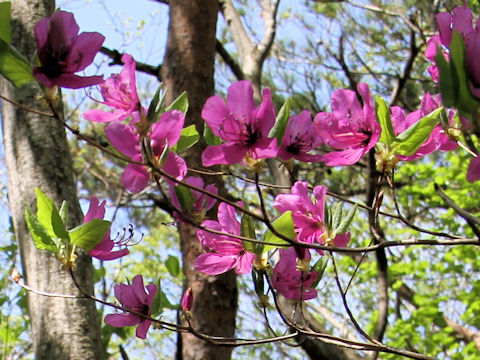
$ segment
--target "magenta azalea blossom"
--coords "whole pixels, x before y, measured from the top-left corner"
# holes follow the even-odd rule
[[[275,122],[275,110],[271,98],[270,89],[263,89],[263,102],[255,109],[252,85],[250,81],[244,80],[237,82],[230,86],[227,96],[227,103],[219,96],[210,97],[206,102],[202,111],[202,117],[216,136],[224,140],[224,144],[208,146],[202,154],[203,166],[211,166],[217,164],[233,164],[241,162],[247,156],[253,159],[271,158],[276,156],[278,151],[276,139],[268,138],[268,134]]]
[[[102,76],[81,77],[74,73],[84,70],[93,60],[96,54],[100,49],[104,40],[104,36],[96,32],[84,32],[78,35],[79,29],[72,13],[60,11],[55,13],[49,18],[43,19],[38,22],[34,29],[40,66],[34,66],[33,73],[36,79],[47,87],[59,86],[69,88],[81,88],[97,84],[103,80]]]
[[[155,284],[150,284],[146,286],[148,293],[145,290],[142,275],[136,275],[132,281],[132,285],[118,284],[114,286],[114,292],[116,297],[121,304],[123,308],[140,313],[146,316],[151,316],[151,308],[154,297],[158,289]],[[112,314],[106,315],[104,320],[106,324],[115,327],[133,326],[138,325],[136,332],[136,337],[144,339],[151,324],[151,321],[138,315],[127,312],[120,314]]]
[[[119,74],[114,74],[109,78],[100,84],[101,93],[104,100],[103,103],[114,110],[110,112],[95,109],[89,110],[84,113],[85,119],[98,122],[107,122],[122,121],[131,116],[138,120],[143,110],[137,94],[135,73],[136,63],[132,56],[128,54],[124,54],[121,61],[125,64],[122,70]]]
[[[317,291],[311,288],[313,284],[319,276],[318,272],[313,270],[308,272],[304,272],[298,269],[297,262],[297,256],[295,248],[291,247],[287,249],[279,249],[280,259],[274,268],[274,274],[272,280],[272,284],[275,289],[287,299],[306,300],[312,299],[317,297]],[[310,260],[310,254],[307,249],[305,252],[305,259]]]
[[[307,153],[318,146],[318,141],[315,127],[310,112],[306,111],[302,111],[299,115],[293,116],[289,119],[278,154],[279,158],[285,161],[294,158],[300,161],[309,162],[321,161],[321,156]]]
[[[171,146],[175,145],[180,137],[184,122],[184,114],[180,111],[176,110],[172,110],[162,114],[160,120],[152,126],[149,136],[154,156],[158,158],[163,154],[166,145]],[[113,122],[108,125],[105,132],[107,138],[119,152],[129,157],[134,161],[140,162],[143,160],[141,151],[140,136],[138,135],[135,126],[117,122]],[[145,166],[129,163],[126,167],[121,179],[122,185],[128,190],[134,193],[141,192],[148,184],[150,180],[150,174]],[[184,159],[172,152],[168,152],[165,160],[161,168],[167,173],[178,180],[182,180],[187,172],[187,167]]]
[[[471,159],[467,173],[466,179],[471,183],[472,183],[479,180],[480,178],[480,158],[477,154],[477,156]]]
[[[216,199],[205,194],[201,192],[190,189],[194,202],[191,211],[192,215],[196,216],[197,215],[202,216],[215,205]],[[213,194],[218,194],[218,190],[215,184],[210,184],[204,187],[204,180],[200,177],[192,176],[184,179],[184,182],[190,185],[200,188],[204,189],[209,192]],[[172,185],[170,188],[170,196],[172,203],[176,208],[181,209],[181,205],[175,192],[175,186]],[[176,216],[179,220],[183,220],[181,216],[177,214]]]
[[[422,118],[441,106],[441,98],[440,94],[433,96],[427,92],[423,98],[420,107],[420,109],[410,113],[406,117],[402,108],[397,106],[391,107],[391,118],[395,133],[397,135],[403,132]],[[450,139],[447,132],[443,129],[441,125],[436,125],[428,139],[417,149],[416,153],[410,156],[406,156],[398,155],[399,159],[407,161],[411,161],[420,158],[437,150],[446,151],[455,149],[459,146],[456,141]],[[450,121],[452,124],[454,112],[450,111],[449,115]]]
[[[448,62],[448,51],[450,47],[452,36],[454,31],[458,32],[463,39],[465,44],[465,51],[466,65],[469,77],[469,83],[470,89],[474,96],[480,98],[480,63],[477,61],[480,56],[480,18],[477,18],[474,26],[473,12],[466,6],[461,6],[453,9],[452,12],[443,12],[436,15],[436,19],[440,34],[435,36],[429,41],[425,55],[430,60],[434,62],[433,66],[428,69],[431,74],[434,81],[438,80],[438,70],[435,63],[435,57],[437,49],[440,46],[445,55]]]
[[[317,129],[317,133],[322,143],[342,151],[334,151],[323,155],[322,160],[329,166],[335,166],[352,165],[359,161],[364,154],[374,147],[380,137],[381,129],[377,121],[372,98],[368,86],[364,83],[359,83],[358,90],[364,103],[363,109],[354,91],[341,89],[335,91],[332,95],[331,99],[332,113],[323,112],[316,115],[314,120]]]
[[[351,238],[348,232],[344,234],[335,234],[335,238],[331,240],[324,222],[324,209],[326,190],[325,186],[314,186],[313,193],[315,200],[313,203],[310,197],[307,182],[297,181],[292,188],[290,194],[281,194],[276,197],[274,203],[274,207],[281,212],[291,211],[296,233],[297,240],[311,244],[316,243],[323,245],[330,245],[329,242],[333,242],[334,246],[345,247]]]
[[[110,229],[109,229],[100,243],[95,246],[89,253],[89,255],[103,261],[109,260],[113,260],[124,256],[129,254],[129,250],[125,247],[121,248],[122,249],[116,251],[112,251],[116,245],[121,245],[116,243],[111,239],[110,234]],[[95,197],[90,198],[90,204],[89,209],[87,213],[84,218],[83,222],[86,223],[94,219],[103,219],[105,214],[105,201],[99,204],[99,200]]]
[[[201,243],[203,248],[207,253],[199,255],[195,261],[195,268],[199,271],[211,275],[217,275],[225,272],[231,269],[235,269],[236,274],[244,274],[251,271],[253,262],[255,255],[245,250],[241,240],[229,236],[212,233],[206,230],[197,229],[197,236]],[[235,212],[235,208],[225,203],[221,203],[218,208],[218,221],[209,220],[205,220],[201,225],[206,228],[235,235],[240,235],[240,222],[236,219]]]

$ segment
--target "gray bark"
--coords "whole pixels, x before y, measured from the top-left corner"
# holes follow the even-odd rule
[[[36,249],[26,227],[24,216],[24,206],[34,209],[36,204],[34,188],[39,187],[59,206],[63,200],[68,200],[70,227],[81,224],[82,214],[77,198],[71,159],[64,128],[57,120],[32,113],[3,101],[2,106],[2,121],[6,162],[8,170],[8,190],[9,204],[21,257],[24,275],[26,284],[35,289],[53,293],[80,295],[69,274],[58,260],[48,252]],[[98,316],[93,302],[84,298],[72,299],[39,296],[28,292],[28,308],[31,321],[33,345],[36,359],[53,359],[57,360],[70,359],[103,359]],[[14,0],[12,4],[12,40],[15,47],[24,55],[32,60],[35,50],[33,28],[37,21],[51,14],[55,7],[54,1]],[[18,90],[5,81],[1,81],[1,93],[8,98],[28,107],[49,112],[38,98],[42,94],[37,84],[29,84]],[[79,254],[75,271],[78,281],[86,291],[93,293],[93,273],[90,256]]]

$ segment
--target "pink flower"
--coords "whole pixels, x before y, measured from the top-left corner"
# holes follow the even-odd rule
[[[364,154],[374,147],[380,137],[381,129],[377,121],[373,104],[368,85],[360,82],[358,89],[364,103],[363,109],[354,91],[341,89],[334,92],[331,98],[332,113],[327,113],[323,112],[316,115],[314,121],[317,129],[317,133],[322,143],[341,150],[328,153],[322,156],[322,160],[329,166],[333,166],[352,165],[359,161]]]
[[[305,242],[311,244],[316,243],[324,245],[331,241],[335,246],[344,247],[350,241],[350,235],[348,232],[344,234],[335,234],[334,239],[330,239],[329,231],[326,227],[324,221],[324,207],[326,191],[327,189],[323,186],[318,186],[314,187],[313,191],[315,202],[313,202],[309,195],[308,186],[306,182],[297,181],[291,189],[291,194],[281,194],[276,197],[274,203],[274,207],[281,212],[292,211],[292,216],[294,223],[298,241]]]
[[[391,107],[391,117],[394,130],[396,135],[400,134],[422,118],[441,106],[441,98],[440,93],[433,97],[430,93],[426,93],[423,98],[419,110],[414,111],[405,116],[404,111],[401,107],[395,106]],[[450,139],[447,132],[443,129],[441,125],[436,125],[428,139],[417,149],[416,153],[410,156],[398,156],[401,160],[410,161],[420,158],[437,150],[446,151],[456,149],[458,146],[457,142]],[[451,122],[453,122],[454,113],[450,110],[449,117]]]
[[[138,118],[143,110],[137,94],[135,72],[136,63],[132,56],[128,54],[124,54],[121,61],[125,64],[122,70],[119,74],[114,74],[109,78],[100,84],[101,93],[104,100],[103,104],[112,108],[113,112],[108,112],[96,109],[89,110],[84,113],[85,119],[98,122],[109,122],[122,121],[131,116]]]
[[[321,161],[322,156],[318,155],[308,154],[309,151],[317,147],[318,142],[314,124],[312,120],[310,112],[306,111],[302,111],[299,115],[293,116],[289,119],[282,141],[282,143],[278,153],[278,157],[285,161],[294,158],[300,161],[308,162]]]
[[[113,251],[112,250],[116,245],[119,246],[120,244],[113,241],[110,236],[110,229],[108,231],[100,243],[93,248],[89,253],[89,255],[103,261],[109,260],[113,260],[124,256],[129,254],[129,250],[125,247],[120,249],[121,250]],[[93,219],[103,219],[105,214],[105,201],[99,204],[99,200],[95,197],[91,197],[89,209],[86,214],[83,221],[85,224]]]
[[[191,287],[188,287],[184,294],[182,298],[181,303],[182,310],[186,312],[190,311],[193,305],[193,300],[194,300],[192,291]]]
[[[453,32],[457,31],[463,39],[465,44],[466,60],[466,65],[469,77],[469,83],[470,89],[474,96],[480,99],[480,66],[478,59],[480,56],[480,18],[477,18],[474,28],[473,21],[473,13],[466,5],[454,8],[452,12],[443,12],[436,15],[436,18],[439,30],[439,35],[433,37],[429,42],[427,48],[426,57],[431,61],[435,62],[434,58],[436,54],[437,46],[442,45],[448,62],[448,52],[451,43]],[[434,67],[432,71],[429,67],[429,72],[433,73],[433,80],[438,74],[438,70]]]
[[[195,268],[199,271],[211,275],[217,275],[225,272],[231,269],[235,269],[236,274],[244,274],[251,271],[254,258],[255,255],[245,250],[241,240],[225,235],[215,234],[201,229],[197,229],[197,235],[204,249],[208,253],[199,255],[195,261]],[[221,203],[218,208],[218,221],[209,220],[205,220],[201,225],[206,228],[235,235],[240,235],[240,224],[235,215],[235,208],[225,203]]]
[[[467,173],[466,179],[471,183],[472,183],[480,179],[480,156],[477,155],[477,156],[471,159]]]
[[[61,87],[72,88],[81,88],[97,84],[102,81],[103,77],[99,76],[83,77],[75,75],[75,73],[84,70],[93,60],[96,54],[100,49],[104,40],[104,36],[96,32],[85,32],[78,34],[79,28],[72,13],[61,11],[55,13],[49,18],[43,19],[38,22],[34,29],[36,40],[38,56],[41,66],[34,66],[33,73],[36,79],[44,85],[50,88],[56,85]]]
[[[271,98],[270,89],[263,89],[263,100],[259,107],[255,107],[251,82],[245,80],[237,82],[230,86],[227,96],[227,103],[219,96],[210,97],[206,102],[202,111],[202,116],[215,135],[225,140],[224,144],[208,146],[202,154],[203,166],[211,166],[217,164],[233,164],[241,162],[247,156],[253,159],[271,158],[276,156],[278,151],[276,139],[268,138],[268,134],[275,122],[275,110]]]
[[[149,136],[153,153],[158,160],[163,153],[166,145],[171,146],[177,143],[180,137],[184,122],[184,114],[180,111],[176,110],[172,110],[162,114],[160,121],[152,125],[150,136]],[[113,122],[108,125],[105,132],[107,138],[119,152],[129,157],[134,161],[141,162],[143,159],[141,150],[140,137],[137,133],[134,126],[117,122]],[[148,184],[150,180],[150,174],[145,166],[131,163],[126,166],[121,179],[122,185],[128,190],[134,193],[141,192]],[[184,159],[172,152],[169,151],[163,164],[159,164],[165,172],[179,180],[183,179],[187,171],[187,167]]]
[[[216,199],[198,191],[191,190],[192,198],[193,196],[194,202],[191,211],[191,215],[196,216],[203,217],[207,211],[211,209],[216,203]],[[184,179],[187,184],[195,186],[199,188],[203,188],[207,191],[214,194],[218,194],[218,190],[215,184],[210,184],[204,187],[204,180],[200,177],[191,176]],[[175,192],[175,186],[170,186],[170,197],[173,205],[177,208],[181,209],[181,205]],[[182,217],[176,213],[176,218],[182,221]]]
[[[148,293],[145,290],[142,275],[136,275],[132,281],[132,285],[118,284],[114,286],[114,292],[116,297],[120,302],[124,309],[134,311],[142,314],[146,316],[151,316],[151,308],[154,297],[158,289],[155,284],[150,284],[146,286]],[[106,315],[104,320],[106,324],[115,327],[131,326],[138,325],[136,332],[136,337],[144,339],[151,324],[151,321],[138,315],[126,312],[121,314],[112,314]]]
[[[272,280],[272,284],[275,289],[287,299],[308,300],[317,297],[317,291],[311,288],[313,284],[319,276],[318,272],[313,270],[311,271],[305,272],[298,269],[296,252],[294,248],[292,247],[286,249],[279,249],[280,259],[274,268],[274,274]],[[310,254],[308,250],[306,250],[304,259],[309,260],[310,258]]]

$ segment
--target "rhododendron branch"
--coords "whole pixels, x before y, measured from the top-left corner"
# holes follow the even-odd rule
[[[136,71],[142,72],[156,77],[157,79],[161,80],[161,65],[155,66],[147,64],[137,61],[135,61],[136,67]],[[100,48],[100,52],[111,59],[113,61],[109,64],[110,66],[117,65],[123,65],[122,59],[123,53],[121,53],[117,50],[112,50],[103,46]]]
[[[48,113],[38,110],[30,108],[24,105],[14,101],[0,94],[0,99],[1,99],[21,109],[29,112],[47,117],[54,117],[54,114]]]
[[[377,345],[381,344],[381,341],[376,340],[366,333],[358,323],[352,313],[350,309],[347,301],[346,296],[341,285],[333,253],[329,252],[330,258],[331,258],[334,272],[335,281],[341,297],[344,308],[348,315],[352,323],[357,330],[364,338]]]

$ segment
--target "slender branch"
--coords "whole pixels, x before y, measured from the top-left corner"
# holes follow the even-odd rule
[[[161,80],[161,65],[155,66],[136,61],[136,71],[142,72],[156,77],[157,79]],[[121,60],[123,54],[116,50],[112,50],[105,47],[101,47],[100,52],[110,58],[112,61],[109,65],[123,65],[123,62]]]
[[[217,39],[216,44],[216,50],[222,59],[229,67],[237,79],[238,80],[244,80],[245,78],[243,71],[239,65],[236,61],[225,48],[221,42]]]

